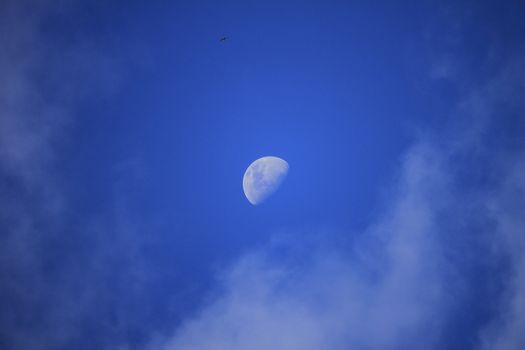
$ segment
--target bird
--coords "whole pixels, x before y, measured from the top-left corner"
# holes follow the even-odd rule
[[[222,37],[220,38],[220,42],[224,42],[230,38],[227,36]]]

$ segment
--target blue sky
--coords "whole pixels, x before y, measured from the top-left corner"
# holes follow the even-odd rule
[[[304,349],[437,349],[516,350],[525,348],[525,258],[525,84],[525,6],[518,1],[414,1],[406,2],[290,1],[162,2],[6,1],[0,7],[0,205],[0,347],[7,349],[151,349],[169,350]],[[280,156],[290,164],[289,174],[277,192],[261,205],[251,206],[242,193],[242,174],[252,161],[266,155]]]

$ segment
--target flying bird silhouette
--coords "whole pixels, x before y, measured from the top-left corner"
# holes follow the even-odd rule
[[[230,38],[227,36],[223,37],[221,37],[220,40],[220,42],[224,42]]]

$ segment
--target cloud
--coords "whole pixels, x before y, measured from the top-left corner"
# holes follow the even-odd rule
[[[490,214],[496,223],[494,244],[499,254],[503,255],[508,261],[509,267],[507,271],[508,277],[505,281],[505,289],[502,297],[498,302],[499,313],[481,335],[482,339],[482,349],[507,350],[517,350],[523,348],[525,341],[525,335],[523,331],[525,327],[525,258],[523,254],[525,247],[525,217],[524,213],[525,205],[525,152],[515,156],[520,160],[510,164],[498,192],[487,200],[487,206],[490,210]]]
[[[74,2],[22,1],[4,1],[0,6],[1,17],[0,26],[0,123],[0,245],[0,297],[2,311],[0,315],[0,347],[15,349],[38,349],[59,348],[79,336],[93,306],[109,294],[100,287],[85,287],[91,284],[96,286],[101,274],[95,273],[101,264],[110,260],[107,239],[97,230],[105,230],[104,234],[124,231],[117,227],[127,220],[118,214],[110,220],[99,218],[85,219],[93,226],[73,227],[69,194],[62,185],[60,167],[63,151],[69,144],[68,134],[78,115],[77,104],[92,96],[106,96],[118,86],[118,77],[114,74],[103,74],[114,64],[111,55],[95,48],[85,40],[72,41],[51,39],[43,28],[52,20],[77,9]],[[82,256],[83,244],[101,247],[87,259]],[[134,254],[133,250],[120,256],[123,260]],[[129,241],[120,245],[124,249],[130,246]]]
[[[430,341],[429,332],[440,328],[443,321],[441,314],[444,305],[448,305],[444,282],[443,258],[437,246],[435,230],[438,218],[436,213],[443,204],[439,201],[444,197],[446,177],[438,152],[423,144],[406,156],[400,192],[381,222],[363,235],[352,254],[335,249],[317,250],[313,244],[305,252],[316,256],[304,266],[272,260],[272,250],[284,248],[278,246],[243,258],[222,280],[223,291],[217,299],[192,320],[188,321],[163,348],[168,349],[279,349],[345,349],[350,346],[369,349],[408,348]],[[289,241],[284,247],[295,244]]]
[[[507,137],[514,135],[510,128],[523,128],[523,123],[511,116],[517,113],[523,118],[523,65],[512,61],[496,76],[464,97],[457,110],[458,120],[444,135],[427,135],[405,154],[399,176],[385,200],[385,212],[364,232],[359,233],[345,249],[318,243],[317,238],[309,243],[285,240],[244,256],[220,277],[209,302],[167,337],[156,339],[151,348],[168,350],[305,349],[408,349],[473,348],[509,350],[522,348],[525,343],[525,260],[522,253],[525,246],[525,143],[518,141],[509,144]],[[283,260],[277,252],[285,250],[288,258]]]

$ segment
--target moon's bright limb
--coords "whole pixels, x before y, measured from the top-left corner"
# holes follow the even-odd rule
[[[267,156],[255,160],[247,169],[243,178],[243,188],[245,196],[251,204],[256,205],[262,202],[270,195],[275,192],[286,176],[289,168],[288,162],[280,158],[272,156]]]

